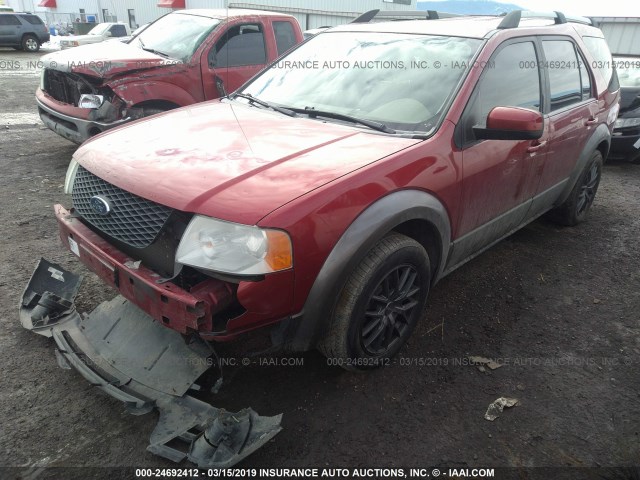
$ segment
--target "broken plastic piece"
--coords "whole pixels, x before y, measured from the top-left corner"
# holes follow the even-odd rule
[[[80,277],[42,259],[38,265],[25,291],[20,311],[21,322],[25,328],[53,338],[57,346],[56,357],[59,365],[64,368],[73,367],[91,383],[113,397],[124,402],[130,414],[141,415],[158,408],[160,415],[159,421],[151,436],[147,450],[176,462],[187,458],[202,468],[223,468],[232,466],[265,444],[281,430],[281,415],[263,418],[249,408],[236,413],[229,413],[185,394],[191,389],[199,389],[196,380],[215,363],[210,360],[211,350],[204,342],[187,344],[179,333],[163,326],[122,296],[101,304],[88,315],[82,316],[76,311],[73,301],[81,281]]]
[[[82,281],[82,277],[66,271],[60,266],[41,258],[23,294],[21,309],[21,322],[23,327],[45,336],[51,337],[50,328],[75,310],[73,302]],[[23,311],[29,314],[23,315]]]
[[[484,416],[485,420],[494,421],[500,415],[505,407],[511,407],[519,405],[519,400],[514,398],[500,397],[490,404]]]
[[[469,356],[469,361],[473,364],[487,367],[492,370],[502,367],[503,365],[498,363],[491,359],[479,356]]]

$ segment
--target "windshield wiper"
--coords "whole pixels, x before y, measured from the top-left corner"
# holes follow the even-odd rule
[[[139,36],[137,37],[133,37],[137,39],[140,44],[142,49],[151,53],[153,53],[162,56],[166,58],[172,58],[167,54],[163,52],[161,52],[151,48],[147,48],[141,38]]]
[[[288,107],[291,111],[298,113],[303,113],[309,115],[310,118],[323,117],[346,121],[351,123],[364,125],[374,130],[386,133],[393,134],[397,132],[382,123],[359,118],[344,114],[328,111],[318,110],[313,107],[298,108]]]
[[[280,107],[265,101],[259,99],[249,94],[237,93],[233,93],[233,99],[238,97],[243,98],[249,101],[249,103],[257,104],[270,109],[291,117],[296,117],[297,115],[293,109]]]

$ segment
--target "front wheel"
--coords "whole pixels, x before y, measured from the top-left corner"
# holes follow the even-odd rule
[[[393,233],[380,240],[350,275],[340,295],[336,309],[325,334],[317,347],[329,360],[329,364],[341,366],[348,370],[364,370],[386,365],[404,344],[424,312],[430,285],[431,269],[428,255],[423,246],[407,236]]]
[[[603,164],[603,158],[601,152],[596,150],[591,156],[574,187],[570,194],[563,204],[559,206],[551,212],[551,218],[558,223],[563,225],[572,226],[582,222],[586,219],[588,212],[592,205],[600,182]]]

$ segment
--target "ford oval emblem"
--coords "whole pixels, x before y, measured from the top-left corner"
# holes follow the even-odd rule
[[[101,196],[93,196],[90,200],[90,204],[92,209],[98,214],[102,216],[110,215],[109,214],[111,211],[111,206],[108,200]]]

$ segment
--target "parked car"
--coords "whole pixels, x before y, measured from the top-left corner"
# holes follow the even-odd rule
[[[138,408],[158,405],[161,419],[149,450],[177,461],[188,458],[202,467],[229,466],[278,432],[279,419],[206,420],[201,406],[182,396],[203,370],[179,374],[176,351],[211,355],[221,344],[258,329],[268,332],[274,347],[301,351],[318,348],[331,364],[358,371],[389,365],[428,310],[427,294],[440,279],[521,227],[548,212],[561,224],[575,225],[585,220],[595,198],[618,109],[619,89],[605,38],[588,20],[557,14],[529,19],[519,11],[504,16],[344,25],[322,32],[298,46],[228,97],[168,112],[95,137],[76,150],[64,184],[74,207],[54,206],[63,244],[120,295],[83,318],[72,307],[79,279],[57,265],[41,262],[24,293],[20,319],[26,328],[55,338],[61,361],[71,364],[102,389]],[[187,442],[186,454],[167,446],[173,440]],[[223,431],[234,448],[216,448]]]
[[[235,90],[265,66],[303,39],[301,29],[293,16],[270,12],[238,9],[220,10],[202,10],[192,9],[172,12],[158,19],[126,44],[110,42],[80,47],[71,51],[58,51],[43,57],[45,67],[36,97],[40,118],[47,127],[73,142],[80,143],[101,132],[139,118],[202,101],[217,98]]]
[[[98,24],[94,27],[85,35],[71,35],[65,38],[60,41],[60,46],[62,50],[80,46],[103,42],[109,39],[114,39],[128,37],[132,35],[128,24],[120,23],[107,22]]]
[[[140,26],[131,32],[131,35],[127,35],[127,36],[109,39],[106,41],[119,41],[124,43],[128,43],[134,37],[135,37],[141,33],[148,25],[149,27],[149,23]]]
[[[40,48],[41,44],[49,41],[50,37],[50,33],[42,20],[37,15],[26,13],[20,13],[0,12],[0,47],[12,47],[17,50],[24,50],[30,52],[37,52]]]
[[[614,57],[621,88],[620,111],[614,127],[611,149],[611,158],[631,160],[635,163],[640,163],[640,57]]]

